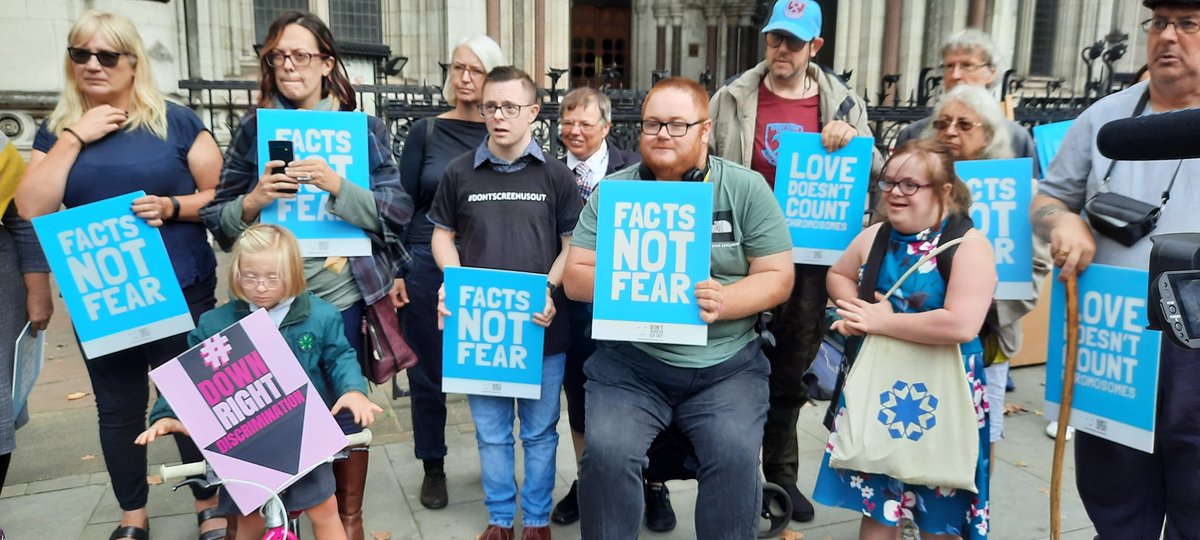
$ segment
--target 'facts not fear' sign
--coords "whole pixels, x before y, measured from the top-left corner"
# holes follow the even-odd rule
[[[319,111],[272,109],[260,109],[257,114],[259,164],[270,162],[268,144],[269,140],[287,140],[293,143],[294,159],[299,160],[314,158],[324,160],[336,174],[347,181],[370,190],[370,168],[368,156],[367,120],[365,113],[342,111]],[[280,199],[262,211],[262,222],[283,225],[296,236],[303,255],[307,257],[340,256],[371,256],[370,240],[361,228],[345,221],[329,212],[330,194],[313,185],[301,183],[294,199]]]
[[[592,333],[594,339],[693,345],[707,345],[708,327],[701,318],[695,295],[695,283],[709,279],[713,228],[713,184],[704,182],[652,181],[618,181],[606,180],[598,193],[597,248]]]
[[[531,399],[541,398],[542,363],[545,329],[533,322],[533,316],[547,308],[547,280],[546,275],[478,268],[448,267],[445,271],[445,305],[452,315],[445,319],[446,326],[443,332],[443,392]],[[567,316],[560,308],[558,317]]]
[[[997,300],[1024,300],[1034,298],[1033,279],[1033,232],[1029,217],[1029,209],[1033,194],[1033,163],[1031,157],[1014,159],[961,161],[955,163],[956,172],[970,189],[972,197],[970,215],[976,228],[986,235],[993,247],[999,281],[995,294]]]
[[[159,231],[131,213],[132,201],[145,193],[139,191],[35,218],[33,225],[59,287],[85,355],[90,359],[191,330],[194,324]]]
[[[829,154],[822,145],[820,133],[794,133],[780,134],[779,158],[775,182],[775,195],[783,210],[793,244],[793,262],[828,266],[833,264],[862,229],[870,178],[873,139],[869,137],[855,137],[845,147]]]
[[[1147,329],[1146,271],[1092,264],[1078,278],[1079,340],[1071,421],[1072,427],[1096,436],[1149,453],[1153,452],[1159,368],[1160,332]],[[1051,299],[1051,324],[1047,356],[1045,395],[1047,417],[1057,417],[1063,384],[1064,359],[1066,348],[1066,295],[1056,269]]]

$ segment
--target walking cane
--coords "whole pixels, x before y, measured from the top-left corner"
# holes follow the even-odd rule
[[[1058,427],[1055,439],[1050,496],[1051,540],[1059,540],[1061,525],[1061,480],[1066,437],[1072,404],[1078,349],[1079,316],[1078,307],[1077,279],[1076,273],[1068,274],[1065,282],[1067,322],[1067,344],[1064,362],[1063,384],[1058,417]]]

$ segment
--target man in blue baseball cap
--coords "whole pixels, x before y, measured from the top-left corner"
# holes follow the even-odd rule
[[[765,27],[766,59],[720,89],[710,100],[713,123],[711,142],[714,155],[749,167],[762,175],[768,184],[774,187],[780,134],[793,131],[821,133],[823,144],[831,151],[845,146],[854,136],[871,136],[865,105],[839,76],[811,61],[825,43],[821,37],[822,11],[814,0],[778,0]],[[825,283],[826,266],[794,265],[795,284],[788,301],[774,310],[772,329],[778,344],[764,350],[771,363],[770,404],[763,438],[763,471],[767,480],[785,487],[793,502],[793,519],[804,522],[813,520],[814,507],[798,489],[798,446],[796,428],[800,409],[808,398],[803,376],[817,353],[822,339],[825,306],[828,300]],[[877,151],[871,168],[876,175],[883,161]]]

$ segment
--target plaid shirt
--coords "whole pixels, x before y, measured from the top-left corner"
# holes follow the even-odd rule
[[[386,297],[400,268],[408,262],[409,256],[402,244],[405,226],[410,222],[414,209],[412,200],[401,186],[399,170],[391,152],[390,136],[386,126],[380,119],[368,116],[369,163],[371,172],[370,186],[382,226],[382,234],[366,231],[372,242],[372,257],[353,257],[349,259],[351,271],[368,306]],[[251,192],[257,183],[262,167],[258,165],[256,112],[251,110],[243,119],[231,145],[227,151],[215,197],[200,213],[203,223],[212,233],[224,250],[229,251],[235,239],[224,235],[220,225],[220,216],[223,208],[238,197]]]

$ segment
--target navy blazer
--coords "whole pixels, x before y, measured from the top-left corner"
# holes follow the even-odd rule
[[[608,162],[607,169],[604,175],[606,176],[618,170],[624,169],[641,161],[639,153],[620,149],[610,141],[605,141],[608,151]],[[568,162],[565,156],[561,160],[564,164]]]

